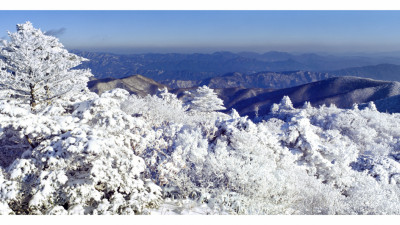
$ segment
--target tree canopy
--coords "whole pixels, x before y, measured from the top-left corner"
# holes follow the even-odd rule
[[[227,109],[224,106],[223,102],[217,95],[214,91],[215,90],[211,89],[204,85],[190,92],[185,92],[186,96],[185,99],[185,103],[188,107],[189,112],[190,111],[207,112],[211,112],[216,111],[223,110]]]
[[[56,98],[62,97],[74,91],[80,91],[86,88],[88,78],[92,75],[89,70],[72,69],[87,59],[68,52],[56,37],[46,35],[39,29],[35,29],[30,21],[25,23],[17,25],[17,32],[8,34],[10,41],[4,41],[0,47],[0,65],[1,69],[0,76],[0,88],[4,97],[20,101],[29,104],[32,110],[36,110],[42,106],[47,104]]]

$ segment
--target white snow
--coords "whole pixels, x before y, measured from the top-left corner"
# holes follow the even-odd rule
[[[6,96],[0,100],[0,151],[1,155],[0,178],[0,214],[54,214],[58,215],[79,214],[111,215],[116,214],[188,214],[192,215],[233,214],[400,214],[400,114],[379,113],[373,103],[361,110],[356,106],[352,109],[340,109],[333,105],[316,108],[307,103],[300,109],[293,108],[289,97],[284,97],[280,104],[275,104],[271,113],[256,123],[240,115],[234,110],[227,115],[216,111],[223,109],[222,100],[217,98],[212,89],[201,87],[183,102],[165,89],[153,96],[139,97],[120,89],[111,90],[99,96],[91,92],[71,89],[69,93],[61,93],[57,101],[45,105],[38,110],[32,110],[29,101]],[[27,43],[17,40],[18,34],[13,34],[16,40],[1,49],[2,54],[16,44],[31,50],[31,45],[46,46],[40,54],[60,53],[73,57],[54,39],[38,39],[31,37]],[[21,88],[24,84],[13,84],[10,80],[13,76],[4,70],[0,69],[3,93],[7,92],[11,84]],[[0,59],[0,68],[15,68],[24,61],[10,56],[7,60]],[[28,23],[20,26],[19,34],[28,30],[40,36],[44,35]],[[48,70],[35,64],[34,68],[39,75]],[[65,65],[53,65],[57,68],[70,69]],[[73,58],[74,65],[84,59]],[[48,47],[49,43],[57,43],[55,48]],[[31,64],[39,62],[32,58]],[[22,73],[17,76],[28,76]]]

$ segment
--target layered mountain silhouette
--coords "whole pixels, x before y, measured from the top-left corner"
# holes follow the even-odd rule
[[[140,74],[156,81],[173,80],[197,81],[219,76],[229,73],[237,72],[243,74],[252,74],[264,71],[280,72],[285,71],[300,71],[327,72],[336,71],[352,67],[361,67],[385,63],[394,64],[400,64],[400,56],[390,57],[378,56],[374,57],[366,56],[340,56],[312,54],[294,54],[283,52],[269,52],[262,54],[247,52],[238,53],[226,52],[218,52],[211,54],[179,54],[175,53],[163,54],[156,54],[152,53],[146,54],[121,55],[108,53],[101,53],[78,51],[71,51],[90,60],[77,67],[78,68],[89,68],[96,78],[122,78],[134,74]],[[345,75],[355,75],[353,74],[342,74]]]
[[[236,72],[201,80],[171,80],[171,79],[160,81],[162,83],[172,88],[188,88],[197,86],[206,85],[212,88],[231,88],[235,87],[254,88],[275,88],[275,89],[291,87],[316,81],[334,77],[345,76],[351,76],[375,79],[377,80],[400,81],[400,65],[388,64],[381,64],[377,65],[360,67],[354,67],[335,71],[325,72],[296,71],[276,72],[259,72],[251,74],[244,74]]]
[[[338,108],[349,108],[356,104],[362,104],[371,101],[375,102],[378,110],[382,112],[400,112],[400,107],[398,107],[400,100],[400,82],[382,81],[365,78],[343,76],[345,77],[338,77],[330,78],[293,87],[280,89],[260,88],[216,88],[215,91],[224,102],[227,112],[233,108],[237,110],[240,115],[247,115],[250,117],[255,117],[257,111],[259,115],[264,115],[268,113],[273,103],[278,103],[285,96],[289,96],[292,102],[295,107],[300,107],[307,101],[316,106],[335,104]],[[144,96],[148,94],[155,94],[159,88],[163,88],[167,86],[140,75],[136,75],[120,79],[103,79],[90,81],[88,85],[91,90],[100,93],[115,88],[122,88],[139,95]],[[194,89],[194,88],[182,88],[170,90],[171,92],[176,94],[182,98],[184,91]]]
[[[330,72],[330,74],[332,74],[336,76],[351,76],[362,77],[380,80],[396,81],[400,81],[400,65],[388,64],[381,64],[377,65],[373,65],[369,66],[357,67],[348,68]]]
[[[188,88],[198,86],[206,85],[211,88],[236,88],[240,87],[245,88],[270,88],[277,89],[290,87],[312,82],[329,78],[334,76],[327,73],[318,72],[300,71],[291,71],[287,72],[260,72],[248,75],[236,72],[232,73],[225,74],[224,76],[220,76],[214,77],[199,81],[171,80],[159,81],[162,83],[172,88]]]

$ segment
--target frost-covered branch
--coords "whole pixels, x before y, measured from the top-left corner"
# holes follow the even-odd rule
[[[23,93],[28,93],[29,97],[26,100],[29,104],[32,110],[37,110],[37,105],[44,106],[53,99],[61,97],[70,92],[78,92],[86,88],[87,81],[92,74],[86,70],[76,70],[72,69],[87,59],[80,57],[68,52],[60,42],[54,37],[45,35],[40,29],[35,29],[29,21],[25,24],[17,24],[17,32],[13,33],[9,33],[10,41],[5,41],[1,47],[0,52],[0,65],[1,69],[0,78],[0,85],[3,89],[10,89],[10,93],[7,98],[15,98],[12,92]],[[27,98],[25,94],[17,97]]]

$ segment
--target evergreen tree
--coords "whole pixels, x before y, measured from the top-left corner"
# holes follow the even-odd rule
[[[57,38],[45,35],[40,29],[35,29],[30,22],[17,25],[17,32],[13,33],[9,33],[10,41],[4,41],[0,49],[0,65],[1,69],[0,76],[0,88],[2,91],[2,98],[11,99],[17,99],[29,105],[34,112],[38,110],[38,105],[48,104],[53,100],[63,96],[74,91],[80,91],[86,87],[89,78],[93,74],[88,70],[77,70],[71,69],[82,63],[85,59],[67,51]]]
[[[204,85],[204,86],[198,88],[192,92],[185,92],[187,95],[184,100],[185,104],[189,107],[189,111],[207,112],[211,112],[226,109],[223,104],[223,102],[217,95],[213,90]]]

